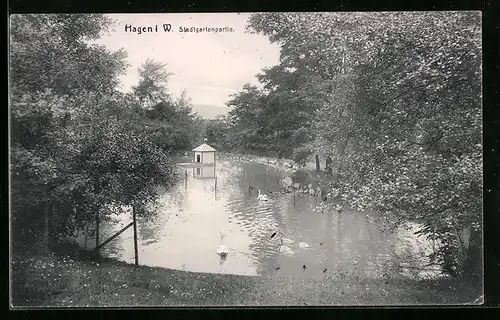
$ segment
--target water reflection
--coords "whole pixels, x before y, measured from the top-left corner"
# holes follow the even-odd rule
[[[316,197],[297,193],[294,206],[293,194],[275,193],[281,189],[280,182],[285,175],[284,171],[261,164],[223,159],[218,159],[216,167],[197,168],[200,172],[182,169],[183,180],[169,190],[161,190],[160,205],[155,215],[149,219],[138,218],[139,264],[200,272],[226,273],[250,275],[272,275],[292,277],[337,278],[377,278],[385,275],[412,277],[421,276],[427,273],[420,271],[424,267],[425,239],[416,240],[412,230],[399,229],[392,233],[382,233],[383,224],[374,213],[353,211],[346,207],[342,212],[332,211],[314,211],[318,201]],[[129,229],[103,249],[103,254],[127,261],[133,261],[133,230]],[[131,221],[131,216],[123,215],[120,223],[103,225],[103,240]],[[226,258],[216,254],[221,232],[225,234],[224,243],[230,252]],[[287,245],[295,252],[290,257],[279,252],[281,239],[290,239],[294,242]],[[268,194],[269,201],[265,202],[257,200],[258,189]],[[310,248],[302,248],[297,244],[301,241],[309,244]],[[276,232],[277,236],[271,237]]]
[[[209,167],[204,167],[192,168],[192,176],[195,178],[201,179],[208,178],[215,178],[216,167],[214,166],[207,166]]]

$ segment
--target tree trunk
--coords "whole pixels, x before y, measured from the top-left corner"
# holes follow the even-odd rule
[[[45,255],[48,255],[49,253],[49,213],[50,207],[48,203],[45,205],[44,216],[44,224],[43,249]]]
[[[318,154],[315,155],[316,167],[316,172],[320,172],[320,160]]]
[[[137,236],[137,228],[136,213],[137,209],[135,204],[133,207],[133,222],[134,240],[134,245],[135,261],[135,265],[138,266],[138,255]]]
[[[328,155],[326,159],[325,166],[326,173],[329,175],[332,175],[333,171],[332,165],[333,167],[333,161],[330,155]]]
[[[96,212],[95,220],[96,224],[96,230],[95,228],[96,236],[96,248],[98,248],[99,244],[99,226],[100,222],[99,215],[99,209],[97,209]],[[97,249],[96,252],[97,255],[99,253],[99,249]]]
[[[88,244],[88,224],[87,224],[84,229],[84,248],[86,251]]]
[[[337,173],[335,179],[336,183],[340,182],[341,175],[342,171],[342,168],[344,164],[345,155],[347,148],[347,146],[352,136],[352,134],[349,134],[346,138],[344,142],[340,145],[339,152],[339,160],[340,158],[337,168]]]

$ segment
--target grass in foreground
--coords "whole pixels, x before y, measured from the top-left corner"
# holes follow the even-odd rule
[[[272,306],[295,305],[406,305],[461,304],[470,303],[480,296],[482,291],[458,280],[418,281],[393,280],[386,283],[382,280],[369,280],[361,281],[329,279],[321,280],[305,279],[301,280],[276,277],[254,277],[185,272],[167,269],[132,265],[112,260],[84,261],[61,256],[52,255],[48,257],[22,258],[16,259],[12,265],[12,307],[115,307],[138,306]]]

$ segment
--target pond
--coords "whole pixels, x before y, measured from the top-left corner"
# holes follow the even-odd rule
[[[355,278],[407,277],[411,278],[436,277],[440,275],[439,266],[428,266],[424,255],[432,249],[432,243],[414,234],[419,226],[411,223],[401,224],[396,230],[387,230],[386,223],[375,213],[367,211],[361,212],[347,208],[341,211],[322,211],[315,208],[322,199],[305,194],[281,193],[280,181],[288,174],[285,170],[262,163],[241,160],[225,156],[218,156],[216,169],[210,168],[180,169],[182,180],[169,190],[162,190],[159,205],[154,216],[147,219],[138,219],[138,230],[139,264],[197,272],[222,273],[258,276],[306,277],[321,278],[326,277]],[[103,248],[102,255],[134,263],[133,232],[130,228]],[[103,222],[101,241],[109,237],[131,221],[131,215],[121,215],[117,222]],[[224,260],[215,252],[220,244],[225,244],[230,252]],[[257,199],[259,189],[268,196],[268,201],[261,201]]]

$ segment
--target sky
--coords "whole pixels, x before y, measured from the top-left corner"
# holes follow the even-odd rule
[[[126,73],[121,79],[123,91],[127,91],[138,82],[137,68],[149,58],[167,64],[167,71],[173,73],[168,84],[170,92],[178,97],[185,88],[193,104],[200,104],[223,107],[230,98],[230,94],[238,92],[246,82],[257,84],[255,77],[263,68],[274,66],[279,63],[279,47],[275,44],[271,44],[266,36],[245,33],[245,27],[250,14],[246,13],[185,13],[183,14],[114,14],[108,15],[116,22],[113,30],[98,41],[113,50],[124,49],[127,53],[129,66]],[[234,32],[218,33],[210,33],[206,32],[194,33],[179,32],[179,27],[202,27],[233,28]],[[135,27],[158,25],[158,32],[140,34],[125,31],[126,24]],[[171,24],[171,32],[163,32],[163,24]]]

